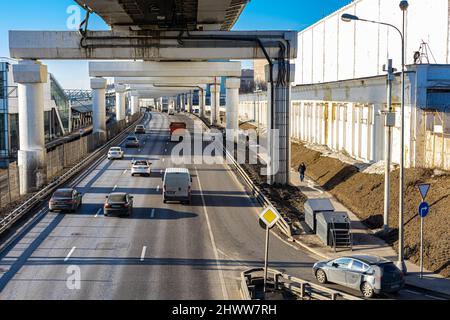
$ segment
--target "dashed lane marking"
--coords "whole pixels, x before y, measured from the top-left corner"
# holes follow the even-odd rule
[[[96,214],[95,217],[96,219],[100,214],[102,210],[101,207],[100,210],[99,208]]]
[[[145,260],[146,250],[147,252],[147,248],[145,245],[142,250],[140,261],[144,261]]]
[[[154,218],[155,216],[155,209],[152,209],[151,214],[151,218]]]
[[[64,260],[66,262],[68,261],[76,249],[76,247],[73,247],[68,254]]]

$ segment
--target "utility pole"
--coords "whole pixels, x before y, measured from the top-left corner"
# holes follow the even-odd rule
[[[384,198],[384,215],[383,232],[386,233],[389,231],[389,223],[390,201],[390,175],[391,165],[392,143],[392,129],[395,125],[395,113],[392,107],[392,90],[393,86],[392,83],[395,77],[394,74],[395,70],[392,66],[392,59],[388,59],[387,64],[383,66],[383,71],[387,71],[387,109],[383,112],[385,115],[385,175]]]

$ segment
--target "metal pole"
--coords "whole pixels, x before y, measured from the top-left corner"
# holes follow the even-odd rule
[[[385,170],[385,177],[384,200],[384,220],[383,231],[388,233],[389,227],[390,198],[390,170],[391,166],[392,132],[392,128],[388,120],[392,112],[392,82],[393,78],[392,59],[388,59],[385,72],[386,71],[388,72],[387,79],[387,103],[388,113],[386,113],[386,121],[385,126],[386,124],[385,133],[386,131],[385,146],[385,155],[386,159]]]
[[[423,278],[423,242],[423,232],[424,218],[422,217],[419,219],[421,220],[420,229],[421,236],[420,241],[420,248],[421,246],[420,253],[420,278]]]
[[[269,228],[270,227],[266,226],[266,239],[265,252],[265,256],[264,275],[264,296],[266,295],[267,289],[268,271],[268,262],[269,244]]]
[[[401,155],[400,159],[399,192],[399,239],[398,260],[397,265],[405,275],[407,271],[406,266],[404,260],[404,179],[405,137],[404,138],[405,130],[405,30],[406,10],[403,10],[402,37],[402,71],[401,76],[402,80],[401,89]]]

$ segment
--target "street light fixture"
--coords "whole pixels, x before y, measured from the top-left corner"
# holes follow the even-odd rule
[[[405,92],[405,30],[406,12],[409,6],[408,1],[404,0],[400,2],[399,6],[403,13],[402,30],[391,24],[383,22],[363,19],[351,14],[343,14],[341,17],[342,21],[346,22],[355,21],[360,21],[383,25],[394,28],[399,34],[401,38],[402,55],[401,53],[402,60],[401,81],[401,149],[400,164],[399,187],[399,242],[397,266],[406,274],[407,270],[404,260],[404,206],[404,165],[405,145],[405,141],[404,137],[405,133]]]

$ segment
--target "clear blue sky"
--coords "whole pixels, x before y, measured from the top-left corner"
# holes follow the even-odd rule
[[[349,0],[251,0],[233,30],[301,30],[325,16],[350,2]],[[76,3],[72,0],[48,0],[42,1],[16,0],[3,3],[0,12],[0,57],[9,57],[8,40],[8,30],[67,30],[66,23],[69,15],[66,11],[68,7]],[[89,84],[87,62],[73,61],[45,61],[49,69],[65,88],[88,88]],[[99,17],[94,16],[90,21],[90,29],[96,30],[108,28]]]

